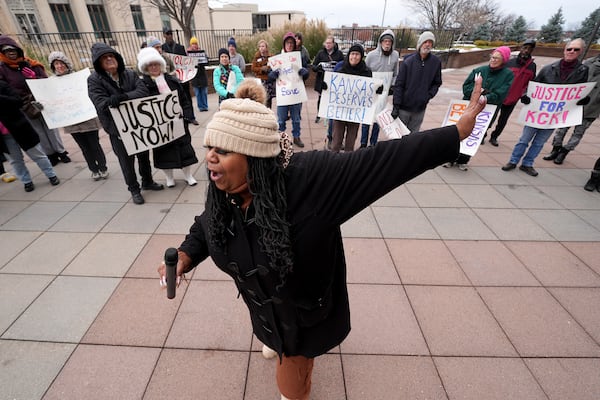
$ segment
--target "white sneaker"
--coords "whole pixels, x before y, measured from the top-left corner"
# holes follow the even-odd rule
[[[104,170],[106,171],[100,171],[99,174],[102,179],[107,179],[109,175],[109,174],[108,170]]]
[[[453,167],[454,163],[455,162],[448,162],[442,165],[445,168],[449,168]]]
[[[165,175],[166,181],[166,185],[168,188],[172,188],[175,187],[175,181],[173,175],[173,170],[171,169],[165,169],[163,171]]]
[[[467,164],[459,164],[457,165],[459,169],[459,170],[463,171],[467,171],[468,169]]]
[[[262,352],[263,357],[266,359],[271,359],[277,356],[277,352],[265,345],[263,345]]]
[[[91,178],[95,181],[97,181],[101,179],[101,176],[99,172],[93,172]]]

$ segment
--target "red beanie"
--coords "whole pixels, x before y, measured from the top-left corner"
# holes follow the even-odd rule
[[[509,60],[511,55],[511,51],[509,47],[507,46],[501,46],[493,50],[498,52],[502,55],[503,59],[503,63],[505,63]]]

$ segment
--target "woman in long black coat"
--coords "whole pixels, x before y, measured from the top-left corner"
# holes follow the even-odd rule
[[[165,174],[167,187],[175,187],[175,181],[173,175],[173,169],[182,169],[187,184],[194,187],[197,183],[191,172],[191,166],[199,162],[191,143],[191,137],[188,126],[190,122],[194,120],[193,109],[189,97],[185,95],[183,87],[175,77],[166,73],[166,64],[163,57],[153,48],[143,48],[138,55],[138,70],[144,74],[142,78],[151,95],[166,93],[177,90],[181,107],[183,111],[185,134],[170,143],[153,149],[154,168],[162,169]]]

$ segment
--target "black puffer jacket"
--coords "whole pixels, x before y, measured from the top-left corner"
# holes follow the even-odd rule
[[[128,100],[150,96],[148,90],[136,73],[132,70],[126,69],[122,56],[109,46],[103,43],[95,43],[92,47],[92,59],[95,71],[88,78],[88,94],[97,111],[98,117],[105,131],[110,135],[119,136],[117,128],[112,118],[109,108],[109,100],[112,95],[126,94]],[[118,83],[109,76],[100,66],[100,57],[108,53],[113,53],[117,60],[119,81]]]
[[[326,48],[324,47],[318,52],[314,59],[312,68],[316,73],[315,81],[314,86],[314,90],[320,93],[322,90],[321,86],[324,78],[324,70],[320,64],[324,62],[327,63],[331,63],[334,68],[335,64],[344,60],[344,56],[342,52],[338,49],[337,43],[334,43],[333,50],[331,54],[328,53]]]
[[[188,129],[188,121],[193,119],[193,110],[189,98],[184,94],[184,90],[180,82],[173,76],[166,73],[163,75],[168,85],[171,90],[177,90],[178,96],[185,120],[184,124],[185,128],[185,134],[177,139],[165,145],[153,149],[153,158],[155,168],[162,169],[177,169],[194,164],[199,163],[191,143],[191,136]],[[149,75],[144,75],[142,79],[144,84],[148,90],[150,95],[156,95],[160,93],[155,81]]]

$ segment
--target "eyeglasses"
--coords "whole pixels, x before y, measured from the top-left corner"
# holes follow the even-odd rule
[[[504,58],[495,56],[490,56],[490,60],[501,60]]]
[[[582,51],[581,50],[581,48],[566,48],[566,51],[571,52],[571,51],[576,52]]]

